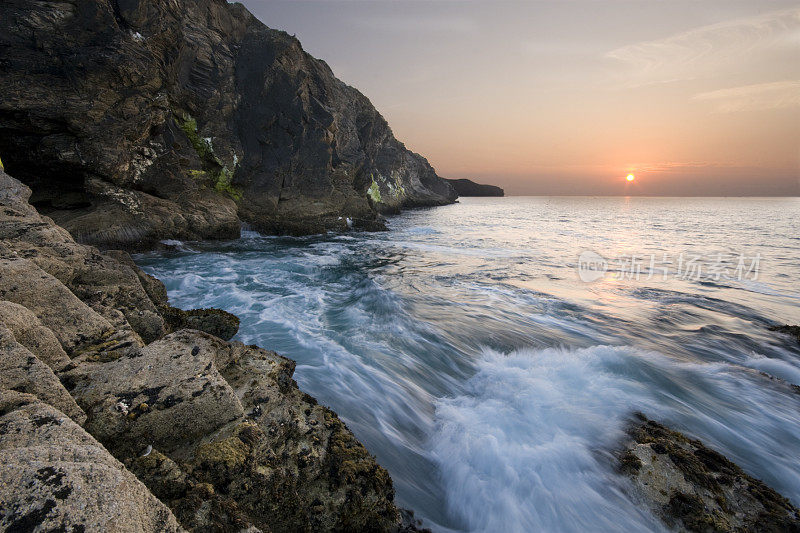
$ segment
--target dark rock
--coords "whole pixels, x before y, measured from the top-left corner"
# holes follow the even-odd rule
[[[502,188],[496,186],[476,183],[468,179],[447,179],[457,193],[459,197],[504,197],[504,192]]]
[[[769,328],[770,331],[774,331],[786,334],[792,336],[797,339],[798,342],[800,342],[800,326],[794,325],[783,325],[779,326],[773,326]]]
[[[239,318],[233,314],[216,308],[184,310],[168,306],[162,310],[162,314],[168,327],[173,331],[184,329],[196,329],[218,337],[224,340],[230,340],[238,331],[240,322]]]
[[[453,188],[439,177],[424,158],[407,150],[364,95],[335,78],[327,64],[308,55],[293,36],[264,26],[242,6],[218,0],[102,0],[37,2],[8,0],[0,4],[0,154],[7,169],[34,189],[32,204],[70,231],[77,241],[109,248],[139,249],[153,247],[159,240],[234,238],[240,234],[240,219],[265,232],[302,234],[342,228],[347,217],[367,229],[380,228],[376,214],[413,206],[441,205],[455,200]]]
[[[620,454],[620,470],[632,480],[637,497],[645,502],[669,527],[680,531],[715,532],[743,532],[756,531],[771,532],[800,531],[800,512],[786,499],[760,481],[751,477],[736,465],[720,454],[704,446],[700,441],[694,440],[640,415],[638,420],[629,427],[630,440]]]

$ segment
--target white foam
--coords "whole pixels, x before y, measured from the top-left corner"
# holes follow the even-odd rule
[[[436,407],[437,428],[432,439],[432,458],[439,465],[450,511],[466,524],[469,531],[610,531],[660,529],[658,525],[621,492],[622,481],[616,476],[600,450],[611,448],[621,436],[625,417],[648,402],[648,392],[643,385],[609,368],[634,356],[629,349],[600,346],[572,351],[558,349],[522,350],[506,355],[486,349],[476,375],[467,382],[462,395],[439,401]],[[652,404],[649,414],[657,409]]]
[[[452,519],[463,522],[467,531],[582,531],[657,530],[662,527],[629,500],[625,490],[627,481],[615,474],[609,453],[617,447],[629,415],[637,410],[701,439],[794,501],[800,500],[800,466],[790,451],[800,445],[800,405],[795,396],[773,388],[769,379],[731,362],[702,363],[684,362],[629,347],[598,346],[581,349],[522,349],[507,355],[486,349],[477,364],[477,372],[456,396],[436,401],[436,429],[430,442],[431,458],[438,466]],[[788,362],[754,356],[744,364],[795,381],[798,376],[797,366]]]

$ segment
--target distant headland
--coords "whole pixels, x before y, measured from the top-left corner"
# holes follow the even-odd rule
[[[455,190],[460,197],[500,197],[504,196],[504,191],[502,188],[492,185],[482,184],[476,183],[468,179],[446,179]]]

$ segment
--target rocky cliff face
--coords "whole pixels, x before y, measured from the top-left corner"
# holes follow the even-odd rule
[[[105,246],[146,247],[163,238],[203,239],[236,237],[242,220],[263,231],[305,233],[348,227],[347,219],[367,229],[381,227],[376,215],[414,206],[445,204],[456,199],[450,184],[439,178],[424,158],[405,149],[365,96],[336,79],[326,64],[305,53],[296,38],[264,26],[241,5],[218,0],[55,0],[44,2],[8,0],[0,4],[0,154],[7,170],[34,189],[33,204],[70,231],[80,241]]]
[[[75,242],[69,234],[26,202],[32,191],[0,171],[0,461],[0,530],[19,531],[210,531],[390,531],[398,529],[401,516],[394,504],[392,480],[335,414],[299,390],[292,377],[294,362],[267,350],[221,339],[235,333],[239,321],[225,312],[210,310],[180,311],[169,307],[163,285],[137,268],[124,251],[104,252]]]

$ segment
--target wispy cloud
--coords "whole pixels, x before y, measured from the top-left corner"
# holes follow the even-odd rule
[[[800,7],[787,10],[777,11],[753,17],[737,19],[696,28],[661,39],[643,42],[622,47],[608,52],[605,57],[618,61],[627,66],[630,86],[690,79],[706,75],[715,70],[736,65],[760,52],[771,48],[790,47],[800,50]]]
[[[735,167],[736,165],[732,163],[713,161],[681,161],[679,162],[642,163],[629,164],[628,168],[640,172],[656,173],[683,172],[690,170],[722,169]]]
[[[773,109],[795,107],[800,107],[800,80],[749,85],[701,93],[694,96],[692,100],[713,102],[719,112],[730,112]]]

